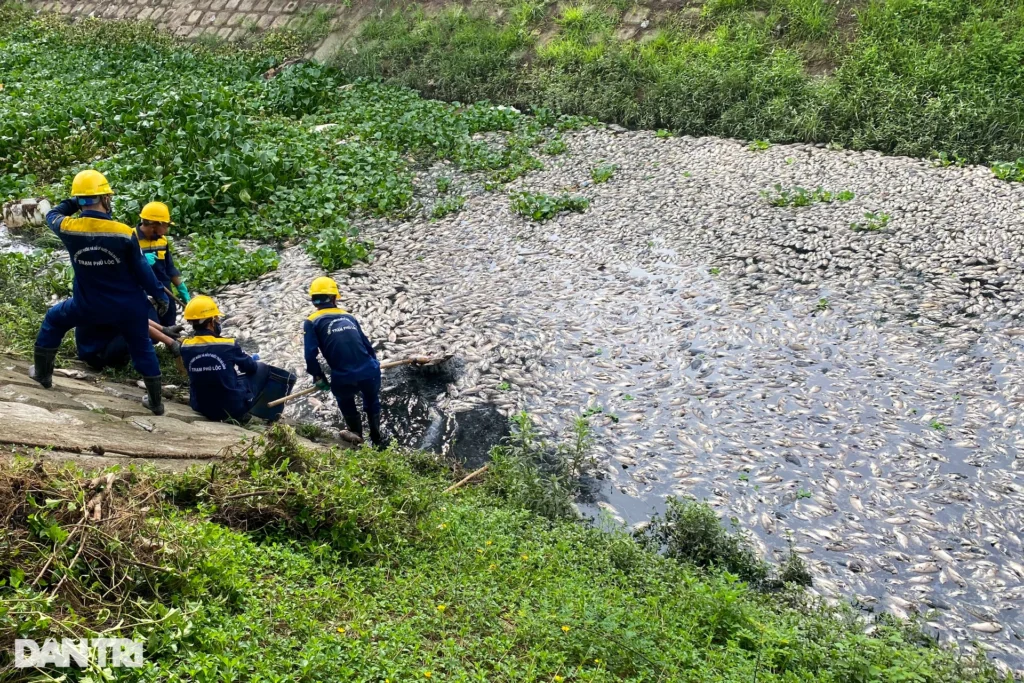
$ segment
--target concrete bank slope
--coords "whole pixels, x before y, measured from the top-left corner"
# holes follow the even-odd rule
[[[247,447],[260,435],[259,427],[251,429],[228,424],[210,422],[181,403],[165,400],[166,414],[157,418],[141,404],[143,390],[130,385],[104,381],[99,375],[80,369],[59,369],[55,371],[53,388],[45,390],[28,377],[28,361],[0,355],[0,454],[36,454],[55,459],[74,459],[86,467],[105,467],[113,464],[144,461],[166,469],[183,469],[198,462],[224,456]],[[311,442],[301,440],[304,445],[315,446]]]

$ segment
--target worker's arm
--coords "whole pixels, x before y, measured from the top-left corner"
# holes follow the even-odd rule
[[[169,244],[165,256],[165,265],[167,272],[171,278],[171,282],[177,292],[183,303],[189,303],[191,296],[189,291],[184,282],[180,271],[175,267],[172,256]]]
[[[246,375],[252,375],[256,373],[258,369],[257,361],[244,351],[236,341],[235,346],[236,356],[234,360],[236,368]]]
[[[59,233],[61,223],[63,219],[72,215],[78,211],[79,207],[76,201],[72,197],[64,200],[50,210],[46,216],[46,222],[48,227],[55,233]]]
[[[158,325],[154,327],[151,323],[149,330],[149,336],[152,341],[164,344],[167,348],[171,349],[175,343],[174,339],[166,335],[162,331],[162,327]]]
[[[306,365],[306,372],[315,380],[323,379],[323,372],[318,359],[319,353],[319,346],[313,323],[307,319],[304,323],[304,353]]]
[[[146,293],[157,301],[168,303],[168,297],[162,285],[149,265],[140,247],[137,236],[133,234],[131,238],[131,246],[128,250],[129,262],[137,283]]]

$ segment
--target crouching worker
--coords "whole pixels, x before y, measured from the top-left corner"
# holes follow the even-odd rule
[[[373,445],[378,448],[386,447],[388,440],[381,433],[381,404],[379,398],[381,382],[381,371],[375,352],[355,318],[337,306],[339,291],[336,283],[328,277],[319,277],[312,282],[309,292],[316,310],[304,323],[304,346],[306,370],[321,390],[330,389],[336,398],[349,431],[362,437],[362,423],[355,401],[355,394],[361,394]],[[321,352],[330,368],[329,384],[318,358]]]
[[[75,339],[78,358],[93,369],[98,371],[108,367],[121,368],[129,364],[130,356],[127,342],[116,325],[81,325],[75,328]],[[180,333],[180,326],[165,327],[149,320],[149,338],[154,344],[163,343],[175,356],[180,357],[180,342],[176,341]]]
[[[190,404],[193,409],[213,421],[233,420],[244,424],[252,415],[272,422],[282,415],[284,405],[269,409],[265,404],[290,393],[297,379],[293,373],[258,361],[258,356],[247,355],[233,338],[222,337],[220,321],[221,313],[213,299],[207,296],[195,296],[184,309],[184,318],[193,326],[193,335],[182,341],[180,353],[190,380]]]

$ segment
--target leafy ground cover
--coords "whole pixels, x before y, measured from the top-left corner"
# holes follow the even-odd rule
[[[519,441],[504,450],[504,463],[483,483],[446,495],[447,471],[425,454],[371,451],[312,453],[297,447],[287,427],[275,427],[260,446],[211,468],[173,476],[132,468],[90,479],[72,466],[35,466],[26,461],[0,465],[0,499],[9,528],[0,562],[0,632],[5,638],[56,635],[123,635],[145,640],[146,666],[116,672],[123,681],[589,681],[996,681],[990,667],[929,645],[910,629],[881,620],[870,635],[849,612],[806,603],[794,593],[759,594],[722,567],[729,562],[750,563],[743,550],[726,538],[711,513],[692,506],[664,521],[650,539],[675,549],[703,542],[701,558],[661,554],[622,531],[602,531],[567,518],[568,505],[532,513],[521,496],[539,476],[521,461],[532,448]],[[67,680],[106,680],[102,671],[69,671]],[[694,528],[674,538],[690,517]]]
[[[414,5],[366,22],[353,49],[338,52],[337,63],[350,74],[382,77],[450,101],[485,98],[519,106],[541,106],[635,127],[776,142],[819,142],[906,155],[987,163],[1024,157],[1024,76],[1018,66],[1024,54],[1024,21],[1016,0],[865,0],[843,4],[819,0],[708,0],[703,3],[639,3],[655,10],[642,40],[623,39],[641,27],[623,21],[637,9],[633,4],[608,0],[572,4],[533,0],[503,0],[500,11],[460,5],[428,13]],[[1006,175],[1019,175],[1011,165]]]

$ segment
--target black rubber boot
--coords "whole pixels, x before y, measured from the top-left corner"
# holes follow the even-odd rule
[[[35,346],[34,351],[34,363],[29,369],[29,376],[44,387],[48,389],[52,387],[52,378],[56,356],[58,352],[58,348],[44,348],[39,346]]]
[[[357,411],[356,413],[344,414],[343,415],[348,431],[362,438],[363,434],[361,417]]]
[[[390,436],[387,436],[382,433],[380,423],[381,413],[367,414],[371,442],[377,450],[382,450],[386,448],[390,445],[391,440]]]
[[[143,379],[148,395],[143,398],[143,405],[156,415],[159,416],[164,414],[165,410],[162,399],[162,392],[161,376],[145,377]]]

